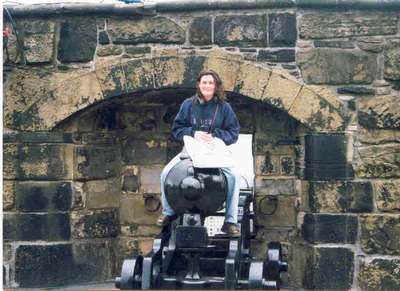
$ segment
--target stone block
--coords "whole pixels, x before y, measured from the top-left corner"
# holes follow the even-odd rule
[[[102,210],[89,210],[77,211],[71,212],[71,230],[73,238],[101,238],[116,237],[119,232],[119,218],[118,213],[116,209],[106,209]]]
[[[122,224],[138,224],[140,225],[145,224],[150,225],[155,223],[158,217],[161,213],[161,209],[155,212],[152,212],[146,209],[145,199],[140,195],[136,195],[131,197],[126,198],[122,198],[121,202],[120,215],[120,219]]]
[[[304,272],[303,287],[310,289],[320,289],[318,290],[326,289],[331,290],[335,289],[346,290],[351,288],[353,279],[354,267],[354,255],[353,251],[347,248],[335,247],[312,247],[312,255],[307,258]]]
[[[345,125],[345,121],[340,110],[333,105],[314,91],[304,86],[300,91],[293,103],[289,111],[289,114],[301,122],[307,127],[314,129],[316,131],[330,131],[334,130],[339,131],[344,129]]]
[[[309,207],[312,212],[323,213],[353,212],[357,213],[364,212],[372,212],[374,208],[373,195],[373,191],[371,183],[366,181],[310,181],[309,184],[306,195],[308,195]]]
[[[18,23],[19,29],[23,31],[24,37],[23,39],[24,43],[24,52],[25,58],[28,63],[34,63],[49,62],[52,60],[55,28],[55,24],[53,21],[43,20],[38,20],[34,19],[29,21],[23,20]]]
[[[9,132],[3,134],[3,142],[6,143],[18,143],[16,142],[25,143],[75,143],[75,134],[67,132]]]
[[[113,178],[115,179],[101,180],[89,181],[84,183],[83,188],[86,198],[86,207],[93,209],[115,207],[115,208],[119,207],[120,198],[121,190],[121,184],[119,178]]]
[[[93,59],[97,44],[97,29],[96,20],[93,18],[86,18],[82,19],[76,19],[62,22],[60,30],[60,40],[58,46],[58,59],[62,62],[88,62]]]
[[[30,212],[57,211],[67,211],[71,209],[74,189],[71,182],[15,182],[16,204],[16,209],[20,211]]]
[[[269,15],[268,19],[269,41],[269,46],[274,47],[294,47],[297,39],[296,14],[290,13],[274,13]]]
[[[255,118],[256,133],[255,136],[255,152],[258,154],[262,154],[269,150],[273,147],[274,149],[278,148],[282,148],[283,144],[290,144],[294,145],[299,144],[295,135],[295,130],[298,126],[297,121],[291,118],[287,118],[287,115],[283,114],[277,110],[270,110],[267,105],[262,106],[257,106],[254,116]],[[278,147],[274,146],[276,145],[281,145]]]
[[[255,209],[256,217],[256,224],[266,227],[294,227],[296,224],[297,216],[297,212],[295,206],[296,197],[278,196],[272,196],[260,195],[256,194],[256,205]]]
[[[391,215],[363,215],[360,217],[361,233],[361,247],[364,252],[368,254],[395,255],[400,255],[400,215]]]
[[[375,89],[367,87],[359,86],[343,86],[345,87],[340,87],[337,89],[337,93],[342,94],[363,95],[374,95],[375,93]]]
[[[389,39],[385,48],[384,55],[384,77],[385,79],[394,80],[400,80],[400,67],[399,63],[400,53],[400,39]]]
[[[151,166],[144,166],[140,167],[140,178],[141,192],[146,193],[160,193],[160,175],[164,166],[160,165],[155,165]]]
[[[185,40],[185,32],[182,27],[181,27],[173,21],[164,17],[156,16],[158,17],[136,19],[134,20],[128,19],[130,20],[109,19],[107,23],[107,30],[114,44],[127,44],[150,43],[179,44],[183,44]]]
[[[382,51],[384,47],[385,41],[383,38],[379,37],[368,37],[360,39],[357,42],[358,47],[363,50],[369,52],[378,53]]]
[[[102,45],[106,45],[110,44],[110,40],[108,35],[106,31],[100,31],[98,35],[98,43]]]
[[[140,56],[142,57],[146,55],[147,54],[151,53],[151,48],[149,47],[141,47],[136,46],[126,45],[125,48],[125,52],[127,55],[139,57]]]
[[[122,157],[125,164],[145,165],[158,164],[164,164],[167,162],[166,157],[166,152],[167,142],[160,140],[146,140],[132,139],[128,139],[123,141],[122,148]]]
[[[363,178],[370,178],[374,177],[379,178],[383,178],[400,177],[400,145],[394,144],[390,144],[386,145],[375,145],[366,147],[362,147],[358,148],[358,152],[359,156],[357,162],[355,170],[358,177]]]
[[[38,214],[4,213],[4,225],[3,234],[4,240],[25,241],[43,240],[47,241],[70,240],[70,221],[67,213],[54,213]]]
[[[86,146],[80,146],[76,147],[75,152],[75,178],[87,180],[92,179],[101,179],[114,177],[120,174],[120,149],[116,147],[108,146],[101,146],[90,145]]]
[[[4,144],[3,154],[4,156],[3,173],[5,179],[19,179],[23,180],[27,179],[34,180],[47,180],[68,179],[72,179],[72,158],[73,146],[71,145],[41,144]]]
[[[295,50],[289,49],[270,50],[266,50],[262,49],[263,50],[259,50],[257,58],[258,63],[259,62],[270,62],[283,63],[294,62],[295,60]]]
[[[302,16],[299,23],[299,32],[301,38],[310,39],[317,39],[332,38],[365,36],[374,35],[388,35],[397,33],[397,18],[395,13],[381,12],[367,12],[353,12],[337,13],[333,12],[315,13],[307,13]]]
[[[16,251],[16,270],[15,281],[22,287],[42,287],[57,286],[85,282],[104,281],[108,279],[112,276],[111,272],[113,263],[111,245],[107,240],[102,242],[97,242],[70,244],[42,245],[20,245]]]
[[[239,72],[234,89],[234,91],[243,95],[256,99],[261,99],[266,86],[269,80],[271,72],[265,69],[247,62],[240,63]]]
[[[271,75],[267,86],[263,94],[263,101],[273,106],[283,110],[288,111],[291,107],[296,97],[299,93],[303,85],[289,77],[279,73],[280,72],[273,71]]]
[[[137,60],[133,60],[126,62],[122,63],[122,66],[126,81],[126,89],[127,93],[131,93],[140,90],[154,89],[154,83],[153,79],[154,75],[154,69],[153,62],[149,59],[139,59]]]
[[[350,49],[354,49],[355,47],[354,43],[350,41],[342,40],[333,40],[335,41],[329,40],[315,40],[314,43],[314,47],[319,48],[323,47],[328,48],[333,48]]]
[[[355,244],[357,237],[357,232],[358,222],[356,216],[344,215],[318,214],[305,214],[303,223],[301,229],[302,233],[302,237],[306,240],[312,243],[346,243]]]
[[[255,180],[255,192],[259,194],[268,195],[294,195],[296,194],[295,189],[295,180],[293,179],[273,179],[265,177],[262,177],[258,176]]]
[[[136,192],[138,191],[140,186],[139,181],[139,177],[136,175],[124,175],[122,179],[123,179],[122,185],[122,189],[123,191]]]
[[[359,124],[366,128],[371,129],[400,129],[400,98],[397,96],[393,96],[385,95],[383,96],[376,96],[370,99],[360,99],[358,103],[358,118]]]
[[[209,17],[199,17],[194,19],[190,25],[189,30],[189,42],[195,45],[208,45],[212,43],[212,29],[211,18]]]
[[[13,248],[12,244],[4,243],[3,244],[3,261],[5,261],[6,262],[11,260],[13,255]]]
[[[383,130],[381,129],[377,130],[373,130],[371,129],[367,130],[363,128],[359,128],[357,139],[362,145],[376,145],[392,143],[400,143],[400,131],[392,130]]]
[[[98,48],[97,48],[96,52],[97,56],[102,57],[110,56],[114,56],[121,55],[122,53],[122,48],[121,46],[113,45],[110,45],[106,46],[102,46]]]
[[[379,290],[385,291],[398,290],[400,289],[400,270],[399,272],[400,260],[398,259],[382,259],[378,258],[370,261],[365,260],[361,261],[360,271],[358,275],[358,279],[359,285],[362,290],[370,291]]]
[[[267,151],[263,155],[259,155],[255,156],[255,167],[256,167],[255,171],[256,175],[277,176],[279,176],[280,165],[280,161],[279,156],[271,154],[271,152]]]
[[[220,46],[256,47],[267,47],[267,20],[266,15],[225,15],[223,16],[216,16],[214,23],[214,42]]]
[[[15,181],[11,181],[3,180],[3,199],[3,210],[9,210],[13,209],[15,201]]]
[[[372,183],[373,185],[376,204],[379,211],[400,211],[400,179],[394,179],[389,181],[383,180],[374,180]]]
[[[367,84],[372,83],[375,78],[377,71],[377,60],[376,55],[358,51],[335,49],[318,48],[314,49],[300,51],[297,55],[296,61],[301,69],[303,77],[306,83],[313,84],[341,85],[344,84]]]

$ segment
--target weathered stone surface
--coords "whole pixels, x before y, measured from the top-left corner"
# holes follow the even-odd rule
[[[97,61],[95,70],[97,78],[101,86],[102,93],[104,98],[108,98],[121,95],[126,92],[126,81],[122,65],[119,61],[112,59],[114,60],[102,61]]]
[[[211,18],[209,17],[199,17],[194,19],[189,28],[189,40],[192,44],[197,45],[207,45],[212,43],[212,35]]]
[[[390,143],[400,143],[400,131],[392,130],[381,130],[383,129],[375,130],[370,130],[372,129],[367,130],[363,128],[360,128],[358,132],[357,139],[357,140],[363,144],[368,145],[374,145]]]
[[[381,178],[400,177],[400,145],[396,144],[389,144],[387,145],[382,145],[363,147],[359,148],[358,151],[359,156],[355,170],[358,176],[364,178],[370,178],[374,177]]]
[[[166,157],[166,149],[167,145],[166,141],[158,140],[140,140],[131,138],[126,140],[122,143],[122,157],[125,164],[145,165],[158,164],[164,164],[167,162]]]
[[[358,275],[358,281],[360,286],[362,290],[371,291],[378,290],[387,291],[396,290],[400,289],[400,271],[399,273],[400,259],[374,259],[371,261],[367,261],[365,260],[361,262],[360,271]]]
[[[152,106],[141,106],[139,107],[130,108],[124,107],[120,108],[119,113],[119,121],[123,129],[124,128],[130,130],[138,134],[141,132],[146,133],[147,136],[151,132],[155,132],[159,127],[159,113],[157,109]],[[133,114],[131,113],[136,112]]]
[[[283,62],[281,63],[290,62],[294,62],[295,60],[295,50],[287,49],[283,49],[279,50],[260,50],[257,57],[257,61],[260,62],[279,62],[277,63]]]
[[[24,179],[41,180],[72,179],[73,164],[72,157],[73,147],[69,145],[39,144],[24,145],[20,144],[4,144],[4,156],[3,167],[4,179],[17,179],[26,180]]]
[[[20,211],[32,212],[37,211],[66,211],[70,209],[72,205],[73,191],[74,191],[71,182],[15,182],[16,204],[16,209]]]
[[[14,207],[15,199],[15,181],[11,181],[3,180],[3,205],[3,210],[9,210],[13,208]]]
[[[290,13],[274,13],[269,15],[268,19],[269,41],[269,46],[274,47],[294,47],[296,42],[297,37],[296,20],[296,14]]]
[[[97,49],[96,52],[99,57],[102,57],[114,55],[118,55],[122,54],[122,48],[119,46],[113,45],[110,45],[106,46],[102,46]]]
[[[314,42],[314,46],[317,48],[323,48],[321,47],[330,48],[336,48],[347,49],[351,49],[355,48],[355,47],[354,43],[350,41],[336,40],[335,41],[329,40],[315,40]]]
[[[312,243],[348,243],[353,244],[356,242],[358,221],[356,216],[344,215],[316,214],[306,214],[301,228],[302,233],[302,237],[306,240]]]
[[[3,143],[14,143],[18,142],[25,143],[73,143],[75,140],[75,135],[71,133],[65,132],[9,132],[3,134]]]
[[[140,167],[140,175],[141,191],[144,193],[160,193],[160,182],[159,178],[163,167],[162,165],[154,165],[152,166],[144,166]]]
[[[104,281],[112,276],[113,257],[110,242],[104,241],[102,242],[79,243],[77,244],[37,245],[22,245],[17,248],[16,257],[17,264],[16,267],[16,281],[20,287],[40,287],[57,286],[74,283],[85,282]],[[41,275],[37,277],[38,271]]]
[[[317,131],[324,130],[343,130],[345,127],[345,121],[337,107],[333,105],[328,101],[309,88],[304,86],[300,91],[290,107],[289,114],[301,122],[306,126]]]
[[[191,69],[187,65],[184,58],[172,57],[162,57],[154,59],[155,80],[155,84],[156,88],[173,87],[182,86],[184,82],[186,72]],[[195,67],[193,69],[198,72],[202,66],[204,59],[197,59],[201,62]],[[189,86],[194,86],[195,83],[190,84],[184,83]]]
[[[400,211],[400,180],[396,179],[393,180],[375,180],[371,183],[373,183],[375,198],[377,207],[379,211]]]
[[[338,49],[331,49],[317,48],[315,49],[300,51],[297,55],[297,64],[300,66],[304,80],[308,83],[313,84],[329,84],[333,85],[338,84],[366,84],[370,83],[374,80],[377,70],[377,60],[376,55],[358,51],[346,51]]]
[[[359,40],[358,40],[357,44],[359,48],[365,51],[377,53],[382,51],[384,47],[384,39],[375,37],[370,37],[366,38],[363,38]]]
[[[93,58],[97,43],[97,28],[95,19],[90,18],[80,19],[81,20],[76,19],[62,22],[60,30],[60,41],[58,47],[58,59],[62,62],[87,62],[92,60]]]
[[[3,261],[10,261],[12,258],[13,252],[13,248],[12,244],[4,243],[3,244]]]
[[[214,23],[215,43],[221,46],[257,47],[265,47],[267,44],[267,24],[266,15],[236,15],[232,16],[229,15],[225,16],[217,16]]]
[[[337,92],[340,94],[349,94],[366,95],[374,95],[375,93],[375,89],[366,87],[358,86],[344,86],[346,87],[341,87],[337,89]]]
[[[154,88],[153,78],[154,70],[153,62],[149,59],[141,59],[129,61],[125,63],[122,63],[122,65],[126,80],[126,87],[127,93],[143,90],[152,89]]]
[[[396,96],[385,96],[377,96],[373,98],[369,99],[360,99],[359,101],[358,116],[359,124],[367,128],[378,129],[400,129],[400,98]]]
[[[346,290],[351,288],[353,279],[354,265],[354,254],[352,250],[346,248],[336,247],[314,247],[313,250],[312,256],[308,258],[304,267],[305,274],[304,276],[303,287],[311,289],[337,289]]]
[[[79,146],[75,148],[75,178],[80,179],[101,179],[113,177],[117,176],[120,172],[120,152],[119,148],[111,146],[101,146],[89,145],[87,146]]]
[[[124,175],[123,178],[122,189],[123,191],[136,192],[139,190],[139,179],[137,175]]]
[[[292,227],[296,225],[297,212],[295,208],[295,197],[287,196],[276,196],[256,195],[256,201],[257,209],[255,209],[256,214],[257,218],[257,225],[261,225],[267,227]]]
[[[270,151],[266,151],[263,155],[259,155],[255,156],[255,172],[257,175],[274,176],[279,175],[280,164],[280,160],[278,155],[273,155]]]
[[[237,78],[234,91],[243,95],[256,99],[261,99],[266,86],[270,77],[271,71],[267,70],[263,68],[247,62],[244,62],[240,64],[238,77]]]
[[[108,35],[106,31],[100,31],[98,35],[98,40],[99,44],[104,45],[110,44],[110,40]]]
[[[140,195],[135,195],[128,198],[122,198],[121,201],[120,216],[121,224],[155,224],[156,221],[161,212],[161,209],[155,212],[151,212],[146,209],[145,204],[145,199]]]
[[[256,177],[255,182],[255,190],[257,194],[272,195],[295,195],[295,180],[293,179],[273,179],[262,177]]]
[[[248,133],[250,134],[254,132],[254,125],[253,120],[254,120],[253,116],[253,112],[251,108],[242,104],[233,104],[231,103],[232,108],[234,111],[239,121],[240,127],[240,133]]]
[[[137,57],[142,57],[151,52],[151,48],[149,47],[142,47],[128,45],[126,46],[125,47],[125,53],[130,56]]]
[[[87,208],[96,209],[100,208],[115,207],[119,207],[121,189],[120,184],[121,186],[120,179],[116,178],[115,179],[103,180],[98,180],[85,182],[83,186],[83,190],[85,193],[86,200],[86,204]]]
[[[271,75],[267,86],[264,91],[263,96],[263,101],[273,106],[283,110],[288,111],[291,107],[294,101],[303,86],[298,82],[292,78],[282,74],[274,70]]]
[[[341,13],[329,12],[323,13],[319,12],[317,13],[306,13],[300,20],[299,27],[300,37],[307,39],[316,39],[333,38],[357,36],[378,35],[397,34],[397,18],[395,13],[373,12],[349,12]]]
[[[391,80],[400,80],[400,39],[390,39],[392,40],[387,40],[387,43],[384,54],[384,78]]]
[[[116,237],[119,232],[119,220],[118,213],[116,209],[109,209],[105,210],[89,210],[77,211],[71,212],[71,234],[73,238],[97,238]]]
[[[4,223],[3,236],[5,240],[22,241],[27,241],[42,240],[51,241],[66,240],[70,239],[70,221],[67,213],[30,214],[25,214],[19,213],[17,214],[5,213],[3,223]]]
[[[355,212],[373,212],[373,190],[370,182],[346,181],[340,181],[314,182],[309,182],[308,196],[309,206],[311,211],[319,213]]]
[[[52,61],[54,40],[55,27],[55,23],[51,21],[43,20],[35,20],[31,21],[24,21],[20,24],[24,34],[24,52],[27,63],[37,63],[48,62]]]
[[[396,255],[400,255],[400,215],[363,215],[360,217],[361,233],[361,247],[364,252],[368,254]]]
[[[114,44],[127,44],[150,43],[174,43],[183,44],[185,40],[185,32],[179,25],[167,18],[163,17],[154,17],[152,18],[133,19],[125,20],[110,19],[107,23],[107,28],[110,36]]]

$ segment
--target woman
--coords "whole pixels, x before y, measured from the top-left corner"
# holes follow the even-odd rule
[[[200,73],[196,83],[197,91],[195,95],[187,99],[183,102],[177,115],[174,120],[172,127],[172,134],[175,140],[182,141],[185,135],[191,136],[198,140],[209,142],[215,137],[222,139],[227,146],[236,142],[238,138],[240,127],[237,117],[229,104],[225,100],[225,95],[223,85],[221,80],[217,73],[211,70],[205,70]],[[237,225],[237,215],[239,195],[239,189],[240,175],[236,174],[232,168],[221,168],[227,178],[228,186],[225,221],[221,230],[231,236],[240,236],[240,230]],[[168,173],[180,160],[179,154],[166,165],[161,174],[161,192],[163,209],[162,214],[157,221],[157,225],[162,226],[166,225],[171,221],[171,217],[175,214],[166,199],[163,186],[166,177]]]

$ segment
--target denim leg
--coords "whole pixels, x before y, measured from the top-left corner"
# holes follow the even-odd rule
[[[165,215],[169,216],[173,216],[175,213],[168,203],[168,202],[165,196],[164,185],[165,180],[169,172],[180,160],[180,153],[174,157],[164,168],[161,173],[160,177],[161,187],[161,200],[163,209],[162,212]]]
[[[222,170],[225,175],[227,179],[228,189],[227,194],[226,207],[225,222],[234,223],[236,224],[238,219],[238,207],[240,187],[240,180],[241,176],[232,168],[222,168]]]

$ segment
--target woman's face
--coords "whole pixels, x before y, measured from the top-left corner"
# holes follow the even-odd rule
[[[205,101],[209,101],[213,98],[215,91],[216,86],[215,81],[212,75],[205,75],[201,77],[201,78],[198,85],[200,91],[203,96],[203,98]]]

